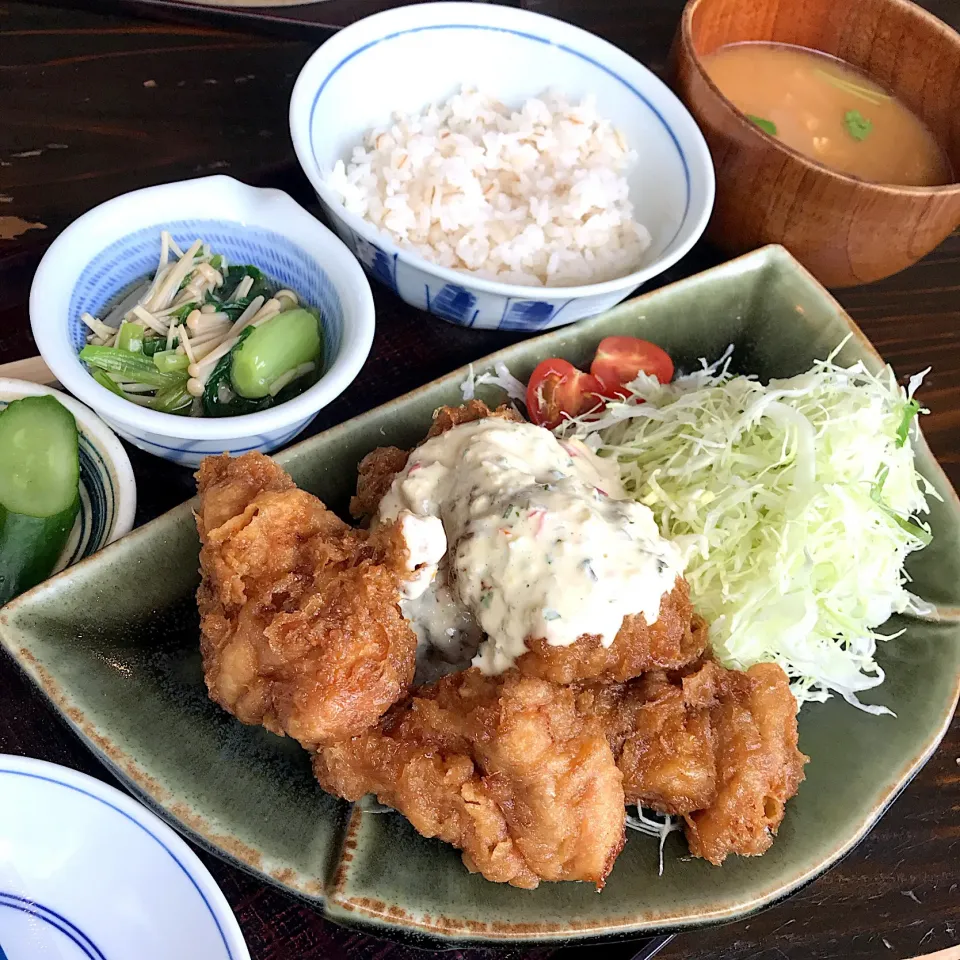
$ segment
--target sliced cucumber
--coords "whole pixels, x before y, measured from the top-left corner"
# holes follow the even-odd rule
[[[74,416],[51,395],[26,397],[10,403],[0,415],[0,504],[10,513],[42,518],[49,518],[67,511],[77,498],[79,478],[78,433]]]
[[[75,488],[74,500],[67,509],[48,517],[37,517],[11,512],[0,506],[0,606],[46,579],[53,570],[67,542],[79,511],[80,502]]]
[[[322,346],[319,321],[315,315],[307,310],[299,308],[281,313],[254,329],[250,335],[235,347],[232,353],[231,378],[234,390],[242,397],[249,399],[259,399],[269,396],[271,386],[283,375],[303,364],[320,359]]]

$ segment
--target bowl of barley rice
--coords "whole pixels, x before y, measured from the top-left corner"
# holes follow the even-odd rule
[[[412,305],[461,326],[531,332],[567,324],[607,309],[679,260],[699,238],[709,218],[714,198],[713,167],[705,141],[685,107],[650,70],[610,43],[564,22],[523,10],[480,3],[439,2],[397,8],[360,20],[325,42],[303,67],[291,98],[290,127],[297,156],[333,226],[370,275]]]

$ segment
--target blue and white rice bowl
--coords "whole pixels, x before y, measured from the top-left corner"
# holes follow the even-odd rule
[[[27,396],[52,395],[73,414],[78,427],[80,479],[79,486],[80,509],[71,534],[53,572],[57,572],[89,556],[128,533],[133,528],[137,501],[135,480],[129,459],[123,447],[106,424],[91,410],[72,398],[56,390],[30,382],[11,379],[0,379],[0,412],[11,402]]]
[[[63,386],[94,409],[123,438],[148,452],[192,468],[209,454],[273,451],[291,441],[356,378],[369,352],[374,332],[374,309],[370,287],[356,260],[336,236],[282,191],[250,187],[223,175],[141,189],[110,200],[77,219],[54,241],[41,262],[31,288],[30,313],[33,334],[44,361]],[[98,317],[132,286],[156,272],[162,229],[185,249],[198,237],[233,263],[252,263],[274,282],[297,292],[304,304],[320,309],[324,336],[323,373],[318,381],[298,396],[261,412],[239,416],[212,418],[179,416],[151,410],[127,401],[98,384],[78,357],[88,331],[80,318],[84,311]]]
[[[323,44],[302,69],[291,98],[290,125],[296,154],[334,227],[370,274],[413,306],[463,326],[540,332],[604,311],[680,259],[694,245],[708,222],[714,199],[714,170],[705,140],[685,107],[652,72],[611,44],[572,25],[528,11],[496,5],[451,2],[417,4],[376,14],[345,28]],[[653,239],[638,270],[617,279],[577,286],[532,287],[498,282],[437,265],[398,244],[371,222],[348,210],[327,180],[338,160],[348,161],[369,130],[389,122],[395,112],[414,115],[455,95],[462,86],[474,87],[514,108],[551,88],[573,102],[594,95],[599,115],[613,122],[639,157],[627,174],[635,219],[649,229]]]

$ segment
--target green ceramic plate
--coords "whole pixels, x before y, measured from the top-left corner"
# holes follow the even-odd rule
[[[189,503],[183,505],[21,598],[0,613],[0,632],[5,647],[101,757],[148,803],[197,841],[313,903],[333,919],[396,935],[414,933],[449,943],[472,940],[539,940],[638,935],[736,918],[788,894],[835,862],[855,845],[935,749],[952,716],[960,683],[960,503],[922,442],[918,466],[943,497],[930,518],[936,539],[910,566],[917,592],[941,606],[941,622],[898,620],[888,627],[907,631],[878,654],[888,680],[873,695],[897,712],[897,718],[868,716],[837,700],[803,709],[799,745],[813,759],[771,851],[758,859],[731,859],[721,868],[685,858],[685,844],[674,835],[667,844],[663,877],[657,877],[657,841],[631,835],[602,894],[583,884],[544,884],[532,893],[490,883],[465,871],[455,850],[418,836],[401,816],[349,807],[318,790],[305,753],[295,744],[236,722],[206,699],[199,661],[194,597],[198,545]],[[839,359],[878,367],[882,360],[833,299],[781,248],[772,247],[622,305],[601,317],[516,345],[497,355],[521,379],[545,356],[558,355],[586,364],[603,335],[631,333],[658,341],[684,368],[733,344],[738,368],[766,377],[798,374],[853,332]],[[380,443],[410,445],[423,435],[435,407],[460,400],[461,371],[296,446],[277,457],[302,485],[342,512],[353,487],[357,460]]]

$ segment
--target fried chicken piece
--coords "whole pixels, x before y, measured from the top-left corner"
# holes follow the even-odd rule
[[[568,684],[588,679],[600,682],[622,682],[654,669],[676,669],[694,661],[704,653],[708,638],[707,623],[693,613],[687,582],[679,577],[672,592],[664,595],[657,620],[648,626],[642,614],[626,616],[611,646],[604,648],[597,636],[585,635],[569,646],[550,646],[544,638],[526,639],[528,651],[516,660],[516,666],[524,674],[563,684]]]
[[[394,478],[406,465],[410,453],[395,447],[391,446],[374,449],[361,460],[358,466],[357,493],[351,499],[349,507],[351,516],[359,520],[368,520],[376,515],[381,500],[389,490]]]
[[[399,525],[391,524],[372,534],[348,527],[312,495],[295,487],[291,479],[268,457],[250,452],[234,460],[227,455],[204,459],[197,475],[200,497],[197,521],[202,543],[200,558],[203,579],[198,592],[204,673],[211,698],[246,724],[261,724],[274,733],[290,735],[308,747],[354,736],[371,725],[408,690],[414,676],[416,636],[399,611],[399,591],[406,575],[407,546]]]
[[[626,802],[673,814],[685,814],[708,807],[717,796],[717,776],[710,708],[716,703],[717,676],[724,671],[717,664],[708,663],[679,683],[672,682],[665,671],[654,670],[627,684],[585,687],[578,699],[578,708],[601,718],[623,778]]]
[[[258,454],[249,454],[235,460],[226,455],[204,458],[197,476],[198,490],[202,497],[201,511],[195,515],[201,539],[205,539],[207,533],[242,513],[257,493],[278,492],[295,489],[294,481],[271,458]]]
[[[473,668],[419,689],[408,701],[393,708],[376,728],[351,740],[318,750],[313,770],[324,789],[353,801],[370,792],[405,815],[422,835],[439,838],[461,849],[466,867],[490,880],[534,889],[541,880],[585,880],[601,888],[624,842],[624,801],[621,779],[598,719],[577,712],[574,690],[510,672],[492,678]]]
[[[758,855],[768,849],[783,817],[785,802],[797,792],[807,758],[797,750],[797,706],[782,668],[772,664],[755,665],[746,673],[728,670],[709,660],[678,675],[655,670],[625,685],[586,685],[578,694],[577,709],[601,720],[623,777],[626,802],[685,817],[690,852],[719,865],[728,854]]]
[[[482,400],[472,399],[457,407],[444,406],[435,411],[433,415],[433,422],[425,439],[430,439],[446,432],[456,426],[488,418],[493,418],[522,423],[524,419],[513,407],[503,404],[492,411]]]
[[[406,465],[410,453],[393,446],[375,449],[365,456],[358,466],[357,494],[350,500],[350,515],[359,520],[368,520],[376,515],[380,501],[390,488],[394,478]],[[458,425],[490,417],[522,422],[523,418],[511,407],[502,405],[492,412],[481,400],[471,400],[458,407],[443,406],[434,412],[432,424],[424,440],[435,437]]]
[[[776,664],[756,664],[745,673],[729,671],[724,679],[718,705],[711,712],[715,739],[718,782],[718,796],[707,809],[686,816],[686,833],[691,852],[718,866],[730,852],[747,856],[761,855],[770,847],[784,815],[785,802],[795,795],[804,777],[803,766],[810,759],[798,751],[797,706],[784,671]]]

